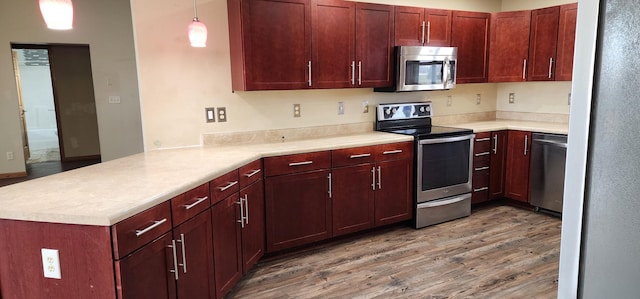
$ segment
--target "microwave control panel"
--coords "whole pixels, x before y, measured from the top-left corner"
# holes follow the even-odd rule
[[[377,117],[378,121],[397,120],[407,119],[426,118],[432,116],[432,107],[431,102],[413,102],[411,103],[380,104],[379,103],[377,111]]]

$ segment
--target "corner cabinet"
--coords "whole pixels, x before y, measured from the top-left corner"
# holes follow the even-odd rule
[[[505,189],[505,197],[523,202],[529,202],[529,196],[528,192],[529,188],[530,151],[531,145],[531,132],[525,131],[516,131],[508,130],[507,145],[506,166]]]
[[[489,82],[521,82],[527,80],[527,66],[529,55],[529,35],[531,19],[531,11],[527,10],[523,11],[501,12],[492,14],[491,25],[491,48],[489,62]]]
[[[489,51],[489,38],[491,14],[487,13],[457,11],[453,11],[452,15],[451,40],[451,47],[458,47],[457,62],[457,83],[485,83],[488,81]]]

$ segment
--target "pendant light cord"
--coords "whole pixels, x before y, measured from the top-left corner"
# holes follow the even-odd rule
[[[194,0],[194,20],[198,21],[196,20],[198,20],[197,13],[197,6],[196,1],[198,0]]]

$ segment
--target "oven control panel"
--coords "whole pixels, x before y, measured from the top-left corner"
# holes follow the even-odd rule
[[[377,107],[377,117],[378,121],[396,120],[409,119],[424,118],[432,116],[432,107],[431,102],[413,102],[411,103],[380,104]]]

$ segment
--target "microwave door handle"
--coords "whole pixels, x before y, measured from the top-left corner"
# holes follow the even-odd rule
[[[450,73],[450,62],[448,57],[444,59],[443,78],[443,84],[445,87],[445,89],[448,85],[449,78],[450,76],[449,71]]]

